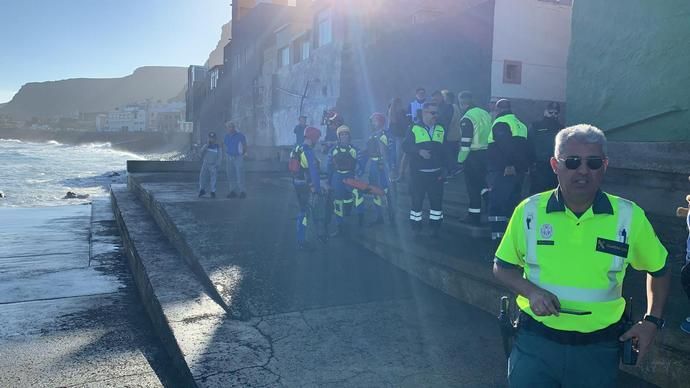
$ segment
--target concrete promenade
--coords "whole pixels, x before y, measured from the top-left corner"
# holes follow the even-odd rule
[[[114,208],[142,302],[175,367],[186,372],[181,384],[208,387],[248,386],[365,387],[399,387],[437,386],[506,387],[504,357],[491,295],[498,293],[482,280],[490,268],[485,243],[468,243],[462,254],[475,262],[454,267],[487,268],[473,279],[447,276],[452,266],[431,265],[428,278],[414,271],[423,265],[408,256],[416,243],[408,239],[405,219],[396,230],[387,225],[381,232],[365,228],[356,243],[346,239],[333,239],[309,252],[295,250],[294,228],[297,206],[289,178],[273,173],[250,173],[248,199],[225,199],[226,181],[219,182],[218,199],[197,199],[196,173],[152,172],[130,174],[128,187],[113,186]],[[461,302],[451,288],[474,289],[475,306]],[[621,387],[646,387],[646,383],[621,371]],[[440,241],[450,254],[457,238],[447,234]]]
[[[168,366],[169,358],[160,345],[140,304],[123,254],[109,199],[105,198],[90,205],[31,209],[0,208],[0,277],[0,387],[110,387],[137,386],[154,387],[174,384],[177,375]]]

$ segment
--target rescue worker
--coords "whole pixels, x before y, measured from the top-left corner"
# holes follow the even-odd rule
[[[465,178],[466,188],[469,198],[468,213],[464,222],[474,225],[479,225],[481,220],[482,200],[483,194],[487,192],[487,152],[489,135],[491,131],[492,121],[489,113],[475,105],[472,94],[468,91],[462,91],[459,96],[459,107],[464,113],[460,122],[461,134],[460,150],[457,156],[457,162],[462,164]]]
[[[344,121],[342,116],[335,110],[335,107],[323,112],[322,125],[326,127],[326,135],[324,139],[322,153],[327,154],[337,142],[337,130],[340,126],[344,125]]]
[[[388,207],[391,203],[391,199],[389,195],[389,182],[390,166],[388,156],[388,152],[390,145],[388,136],[385,132],[386,119],[384,113],[376,112],[371,115],[370,119],[373,131],[366,144],[366,152],[364,153],[362,171],[365,172],[368,166],[368,178],[369,184],[381,188],[385,193],[385,202]],[[375,208],[376,218],[373,225],[384,223],[383,214],[384,198],[374,195],[373,200]],[[389,215],[392,219],[393,214],[389,206]]]
[[[208,143],[204,145],[201,151],[201,155],[202,165],[199,178],[199,192],[198,196],[202,197],[206,194],[207,183],[210,185],[210,194],[211,198],[216,198],[216,188],[218,171],[221,165],[223,157],[221,148],[217,141],[217,136],[215,132],[211,131],[208,134]]]
[[[528,136],[528,142],[534,159],[530,171],[530,193],[534,194],[555,188],[558,184],[556,176],[550,166],[550,159],[554,145],[554,140],[557,133],[563,128],[563,124],[559,121],[560,105],[556,102],[550,102],[544,111],[542,120],[533,123]]]
[[[352,188],[344,183],[344,179],[355,178],[358,162],[358,153],[356,148],[351,145],[351,131],[348,126],[342,125],[336,131],[338,142],[329,152],[328,167],[328,182],[332,191],[333,205],[333,213],[335,217],[336,229],[331,236],[336,236],[345,232],[344,217],[350,215],[354,207],[359,219],[359,226],[363,225],[364,220],[363,206],[363,199],[357,189]]]
[[[601,191],[600,187],[608,165],[606,138],[600,130],[590,125],[582,124],[562,129],[555,139],[555,155],[549,161],[559,180],[559,188],[529,197],[516,208],[495,256],[493,271],[497,279],[517,294],[517,302],[520,312],[517,334],[509,359],[508,378],[511,387],[554,387],[571,386],[594,387],[615,387],[619,366],[619,342],[632,338],[638,350],[638,362],[648,352],[657,332],[664,324],[662,317],[670,282],[670,272],[666,268],[667,252],[657,237],[643,210],[634,203]],[[647,272],[647,309],[644,318],[623,334],[621,321],[626,305],[621,291],[628,264],[637,270]]]
[[[523,179],[528,167],[529,153],[527,147],[527,127],[512,113],[510,100],[500,98],[495,105],[496,116],[488,140],[488,179],[490,188],[488,210],[488,219],[491,231],[491,238],[497,243],[503,235],[509,217],[520,200]]]
[[[422,208],[425,197],[428,196],[430,205],[429,222],[434,236],[438,235],[443,218],[442,203],[445,177],[443,169],[446,163],[444,142],[445,134],[445,129],[436,123],[438,112],[438,106],[433,103],[424,103],[422,110],[422,119],[420,124],[414,124],[403,143],[403,148],[409,158],[410,168],[410,191],[412,199],[412,204],[410,214],[410,219],[413,230],[419,232],[422,228]]]
[[[308,248],[307,237],[307,227],[313,228],[315,223],[313,215],[313,204],[317,195],[321,195],[322,189],[320,183],[320,161],[316,156],[315,147],[321,136],[321,131],[313,127],[307,127],[304,131],[304,143],[298,146],[293,150],[292,157],[295,157],[299,163],[299,167],[293,178],[293,184],[295,188],[300,209],[297,218],[297,240],[298,248],[303,249]]]

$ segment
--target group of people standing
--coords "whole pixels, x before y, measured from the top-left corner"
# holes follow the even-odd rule
[[[228,121],[225,124],[226,131],[222,145],[218,143],[217,134],[213,131],[209,131],[207,143],[202,147],[200,152],[202,164],[199,180],[199,190],[198,197],[202,197],[209,193],[211,198],[216,198],[217,182],[218,172],[221,168],[224,159],[226,163],[226,172],[229,184],[229,192],[226,198],[238,198],[242,199],[246,197],[245,174],[244,160],[247,152],[247,143],[245,135],[239,131],[235,123]]]
[[[409,178],[409,190],[412,200],[409,217],[413,230],[420,232],[423,228],[423,202],[427,197],[429,202],[429,227],[433,235],[438,235],[444,217],[443,208],[444,183],[463,172],[469,199],[468,213],[462,221],[478,227],[482,219],[482,201],[484,201],[493,240],[498,242],[504,233],[508,218],[522,197],[523,181],[529,172],[531,193],[538,193],[558,186],[549,164],[556,133],[563,127],[559,120],[560,106],[555,102],[549,103],[544,112],[544,117],[529,128],[512,112],[510,100],[502,99],[493,104],[494,115],[477,105],[470,91],[461,92],[457,98],[453,92],[446,90],[433,92],[428,101],[425,88],[418,88],[414,99],[406,109],[399,98],[392,99],[387,114],[376,112],[370,116],[371,133],[361,151],[352,145],[351,132],[341,116],[334,110],[325,111],[322,124],[327,129],[322,151],[328,160],[326,186],[317,190],[328,197],[327,207],[332,204],[336,227],[334,234],[341,234],[344,216],[355,213],[362,225],[364,217],[364,188],[343,182],[364,176],[368,165],[367,184],[380,189],[384,195],[372,195],[376,213],[376,224],[383,223],[383,204],[391,202],[389,187],[391,183]],[[302,116],[294,130],[297,144],[293,154],[304,154],[304,148],[315,147],[307,143],[306,132],[322,134],[318,128],[306,126],[306,117]],[[327,210],[323,221],[328,223],[332,214]],[[298,179],[296,185],[315,184]],[[309,162],[305,160],[304,169],[308,168]],[[300,246],[305,244],[298,236]],[[305,223],[300,220],[298,229]],[[306,217],[305,211],[300,217]]]

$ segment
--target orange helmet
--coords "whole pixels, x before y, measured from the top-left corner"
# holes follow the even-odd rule
[[[313,141],[313,142],[317,142],[321,136],[321,132],[318,128],[312,127],[306,127],[304,131],[304,137]]]

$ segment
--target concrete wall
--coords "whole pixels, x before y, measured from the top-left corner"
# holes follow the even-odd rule
[[[683,0],[670,0],[662,2],[653,2],[641,0],[617,1],[576,0],[573,9],[573,36],[568,67],[568,101],[570,110],[568,123],[590,122],[608,131],[609,139],[625,141],[690,141],[690,93],[690,72],[687,67],[690,62],[690,2]]]
[[[528,124],[540,117],[548,101],[566,102],[566,73],[569,44],[571,37],[571,6],[536,0],[495,0],[493,47],[493,56],[491,68],[492,98],[511,98],[514,102],[513,107],[517,114]],[[505,60],[522,62],[521,84],[504,83],[504,64]]]

